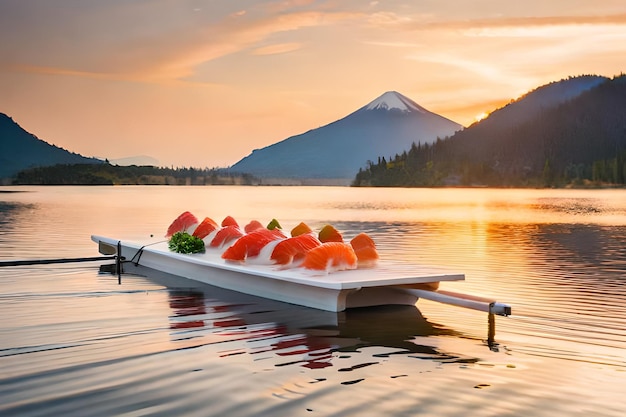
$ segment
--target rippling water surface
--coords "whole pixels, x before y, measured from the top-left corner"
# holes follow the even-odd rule
[[[128,266],[119,286],[115,275],[100,271],[101,262],[0,267],[0,414],[9,416],[106,415],[208,416],[297,415],[340,416],[354,415],[433,416],[625,416],[623,396],[626,373],[626,190],[373,189],[333,187],[4,187],[0,191],[0,260],[91,257],[98,255],[91,233],[131,240],[161,237],[172,219],[185,210],[218,220],[230,214],[244,224],[253,218],[265,223],[276,217],[286,230],[303,221],[316,229],[330,222],[348,238],[364,230],[376,240],[381,256],[399,263],[442,266],[466,274],[466,281],[441,284],[445,289],[487,296],[512,305],[513,315],[490,324],[485,313],[420,300],[415,307],[381,307],[330,313],[254,297]]]

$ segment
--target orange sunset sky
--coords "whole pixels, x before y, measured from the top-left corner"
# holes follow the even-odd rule
[[[528,0],[517,2],[482,0],[345,1],[139,0],[78,1],[74,0],[0,0],[0,109],[28,131],[53,144],[84,155],[113,159],[144,154],[156,158],[161,166],[227,167],[254,150],[344,117],[386,91],[397,90],[428,109],[467,126],[481,113],[492,111],[528,91],[549,82],[580,74],[617,75],[626,70],[626,2],[622,0]]]

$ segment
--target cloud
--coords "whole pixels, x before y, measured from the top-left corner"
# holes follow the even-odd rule
[[[626,13],[599,15],[565,15],[543,16],[501,16],[485,18],[450,19],[443,15],[423,12],[410,14],[399,13],[391,10],[370,13],[366,20],[371,26],[397,30],[402,32],[411,31],[456,31],[487,35],[491,33],[498,36],[507,33],[511,34],[520,33],[519,28],[535,28],[577,26],[609,26],[613,25],[622,26],[626,25]],[[537,36],[541,36],[542,32],[538,32]]]
[[[595,16],[504,17],[460,20],[437,20],[432,16],[398,16],[394,13],[377,14],[374,22],[385,25],[384,36],[373,41],[366,41],[367,44],[399,49],[405,58],[411,61],[438,66],[451,77],[477,78],[482,82],[509,86],[516,91],[531,87],[549,73],[563,75],[564,71],[579,71],[581,61],[598,59],[609,63],[609,57],[624,53],[626,42],[626,14]]]
[[[293,42],[291,43],[286,43],[270,45],[262,47],[255,49],[252,53],[255,55],[268,55],[281,54],[291,52],[300,49],[303,45],[300,43]]]
[[[521,28],[555,26],[606,25],[626,25],[626,14],[613,14],[611,15],[587,16],[547,16],[539,17],[535,16],[521,17],[498,17],[478,19],[452,20],[440,20],[436,19],[432,16],[423,15],[418,19],[401,18],[397,16],[387,16],[386,21],[387,24],[394,23],[398,26],[403,26],[404,29],[419,30],[467,30],[507,28]]]
[[[420,46],[419,44],[400,41],[380,41],[376,40],[378,41],[363,41],[363,43],[370,45],[387,47],[398,48],[414,48]]]
[[[402,15],[389,11],[382,11],[369,14],[367,18],[367,22],[372,26],[402,27],[410,28],[415,22],[415,18],[410,16]]]
[[[73,76],[95,79],[108,80],[120,79],[118,76],[105,73],[88,72],[84,71],[79,71],[68,69],[51,67],[19,64],[14,65],[8,65],[0,67],[6,71],[39,74]]]
[[[253,48],[273,35],[305,28],[324,26],[334,24],[355,18],[354,14],[348,13],[297,12],[295,13],[274,15],[258,19],[236,20],[232,19],[207,29],[191,42],[178,48],[169,48],[171,55],[168,59],[162,61],[160,69],[164,77],[181,79],[190,76],[197,65],[231,54]],[[296,42],[290,42],[271,47],[260,47],[256,50],[256,54],[282,53],[297,49],[302,45]]]
[[[456,55],[452,55],[441,53],[435,53],[430,55],[410,56],[412,55],[407,56],[408,59],[412,59],[420,61],[443,64],[459,68],[466,71],[477,74],[485,78],[493,80],[504,79],[508,78],[508,76],[504,75],[500,69],[490,64],[474,60],[465,59]]]
[[[270,14],[281,13],[291,10],[304,9],[308,6],[315,4],[316,0],[279,0],[281,1],[269,2],[265,4],[263,2],[256,7],[265,12]]]
[[[484,19],[478,19],[466,22],[450,22],[451,25],[456,26],[473,28],[478,27],[526,27],[549,26],[591,25],[626,25],[626,14],[613,14],[615,15],[593,16],[556,16],[534,17],[517,17]]]
[[[151,82],[183,80],[192,76],[196,67],[203,63],[245,50],[251,50],[257,55],[284,53],[300,48],[301,44],[297,42],[285,42],[269,46],[260,45],[274,35],[302,29],[332,25],[361,17],[350,12],[316,11],[287,11],[270,14],[261,13],[257,10],[243,10],[231,13],[216,21],[214,17],[207,17],[190,9],[189,15],[173,16],[181,21],[158,30],[159,22],[137,21],[137,27],[129,28],[122,24],[116,34],[106,34],[105,38],[100,38],[102,30],[87,31],[76,42],[66,42],[61,39],[62,35],[57,35],[58,39],[34,39],[29,45],[23,42],[0,57],[0,66],[26,70],[68,75]],[[280,3],[284,9],[288,6],[301,8],[311,2],[308,0]]]

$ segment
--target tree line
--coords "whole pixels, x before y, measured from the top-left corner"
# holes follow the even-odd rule
[[[100,164],[60,164],[44,167],[36,167],[21,171],[15,176],[12,183],[16,185],[250,185],[258,182],[254,177],[248,174],[231,173],[223,169],[215,168],[208,169],[186,168],[168,168],[149,166],[117,166],[105,162]]]

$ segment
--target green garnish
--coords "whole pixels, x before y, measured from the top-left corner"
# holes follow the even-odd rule
[[[271,230],[276,229],[282,229],[281,225],[280,224],[277,219],[273,218],[267,226],[267,229]]]
[[[205,253],[205,245],[203,240],[197,237],[191,235],[186,232],[176,232],[170,239],[168,245],[170,250],[179,253],[187,254],[198,253]]]

